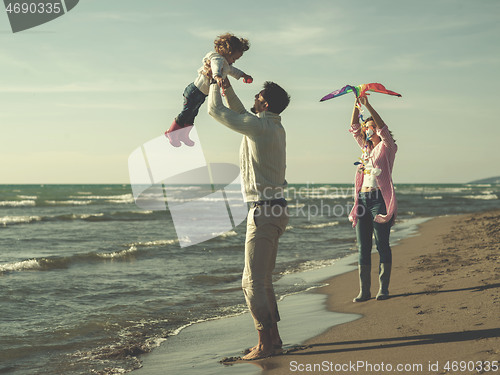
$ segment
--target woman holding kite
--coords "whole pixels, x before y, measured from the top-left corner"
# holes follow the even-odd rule
[[[390,230],[396,218],[397,204],[392,177],[392,172],[397,146],[387,126],[369,102],[366,94],[356,98],[355,105],[353,110],[350,130],[362,151],[362,156],[359,161],[355,163],[357,170],[355,177],[355,199],[354,206],[349,216],[356,230],[356,235],[359,253],[359,261],[358,265],[360,282],[360,293],[352,302],[362,302],[370,299],[372,237],[373,233],[380,258],[379,273],[380,289],[375,299],[380,300],[389,298],[389,285],[392,262],[392,255],[389,243]],[[360,115],[361,104],[370,112],[371,116],[363,122]]]
[[[372,239],[374,235],[380,259],[379,270],[379,291],[375,299],[382,300],[389,298],[389,286],[392,264],[392,254],[389,242],[390,230],[396,219],[397,204],[392,177],[392,172],[397,146],[387,126],[368,101],[367,96],[369,91],[400,97],[402,94],[386,89],[381,83],[369,83],[356,86],[347,85],[324,96],[320,101],[324,101],[344,95],[351,92],[356,96],[352,117],[350,130],[362,151],[362,156],[357,163],[357,171],[355,178],[355,202],[349,217],[356,229],[356,234],[359,253],[359,260],[358,264],[360,283],[360,293],[352,302],[361,302],[371,299],[371,261]],[[360,113],[361,105],[365,106],[372,115],[365,121]]]

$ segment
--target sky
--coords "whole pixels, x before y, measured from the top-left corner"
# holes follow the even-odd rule
[[[128,157],[138,147],[163,133],[181,109],[183,89],[194,80],[204,55],[212,50],[215,37],[228,31],[250,40],[251,47],[234,65],[254,78],[252,85],[233,80],[233,87],[243,103],[251,107],[254,96],[268,80],[280,84],[292,96],[290,106],[282,115],[282,122],[287,132],[287,179],[289,183],[352,183],[360,151],[348,131],[354,98],[351,94],[320,103],[320,97],[345,85],[378,82],[402,94],[401,98],[374,93],[368,99],[392,131],[399,147],[393,173],[394,183],[460,183],[500,175],[498,146],[500,130],[496,112],[499,99],[500,67],[500,1],[443,0],[403,1],[399,0],[319,1],[311,0],[243,1],[81,0],[73,10],[50,22],[22,32],[12,33],[6,13],[0,15],[0,184],[59,183],[85,184],[102,183],[129,183]],[[208,115],[205,103],[195,122],[207,163],[237,163],[241,136],[222,126]]]

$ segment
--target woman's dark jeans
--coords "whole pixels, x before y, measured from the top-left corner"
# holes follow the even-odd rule
[[[392,223],[392,219],[386,223],[378,223],[373,221],[377,214],[387,214],[386,206],[380,190],[364,193],[359,192],[359,202],[357,214],[358,220],[356,227],[356,234],[359,253],[359,265],[371,265],[372,238],[374,233],[376,245],[380,258],[380,263],[392,263],[392,254],[389,242],[390,231]]]
[[[184,95],[184,100],[183,109],[181,113],[175,119],[178,125],[181,127],[194,124],[194,120],[198,113],[201,106],[204,102],[207,96],[202,92],[192,83],[185,88]]]

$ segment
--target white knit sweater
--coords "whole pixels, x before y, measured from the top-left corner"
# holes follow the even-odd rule
[[[203,59],[203,65],[198,71],[198,77],[195,79],[194,84],[198,89],[206,95],[208,95],[209,91],[210,83],[209,79],[203,74],[205,61],[210,61],[212,72],[213,77],[218,75],[225,79],[229,75],[237,79],[240,79],[244,73],[240,70],[229,64],[225,58],[221,55],[215,52],[208,52]]]
[[[276,199],[283,198],[287,183],[285,179],[286,159],[286,134],[281,122],[281,117],[277,114],[267,111],[259,113],[257,116],[247,111],[231,87],[226,89],[225,93],[229,108],[223,105],[219,87],[215,84],[210,87],[208,99],[208,111],[211,116],[224,125],[231,129],[244,135],[240,149],[240,167],[243,183],[242,189],[247,202]]]

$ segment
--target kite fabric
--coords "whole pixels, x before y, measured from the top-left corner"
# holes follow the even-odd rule
[[[401,97],[402,95],[393,91],[386,89],[382,84],[378,83],[369,83],[367,84],[363,84],[356,86],[347,85],[340,89],[334,91],[323,97],[320,101],[324,101],[330,99],[346,94],[350,92],[353,92],[357,98],[367,95],[366,92],[368,91],[377,92],[390,95]]]

